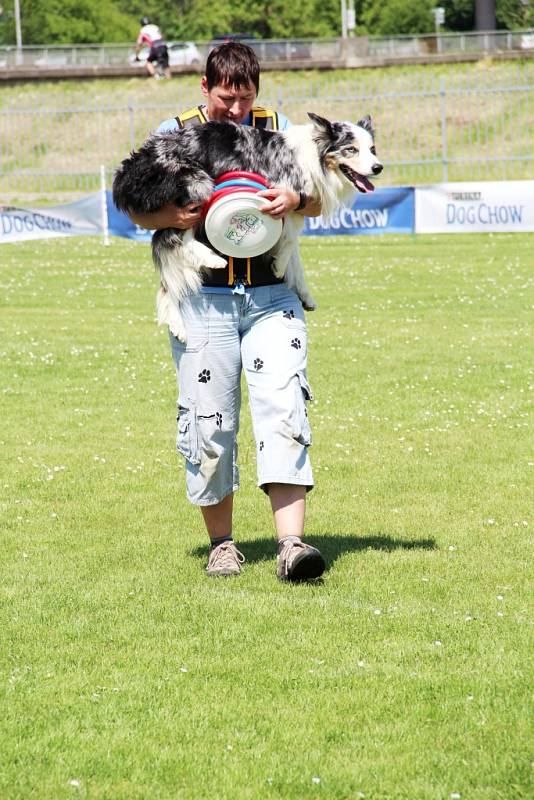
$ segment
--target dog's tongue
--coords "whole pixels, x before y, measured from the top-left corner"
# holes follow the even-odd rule
[[[355,181],[355,184],[358,190],[363,193],[368,193],[373,192],[375,188],[373,184],[364,176],[358,174]]]

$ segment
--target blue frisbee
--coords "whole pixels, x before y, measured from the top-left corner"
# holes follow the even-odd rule
[[[265,190],[266,187],[258,182],[247,179],[234,179],[218,183],[215,188],[218,192],[218,190],[229,187],[247,187],[254,188],[260,190]]]

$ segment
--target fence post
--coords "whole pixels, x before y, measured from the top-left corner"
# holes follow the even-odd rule
[[[446,106],[446,94],[445,81],[444,77],[440,77],[440,88],[439,92],[440,98],[441,126],[441,138],[442,160],[442,182],[448,182],[448,163],[447,140]]]
[[[101,203],[101,219],[103,238],[103,243],[106,247],[110,245],[109,235],[107,203],[106,186],[106,173],[105,166],[101,164],[100,168],[101,188],[100,186]]]
[[[131,100],[129,100],[128,103],[129,127],[130,139],[130,146],[131,150],[135,150],[135,130],[134,109]]]

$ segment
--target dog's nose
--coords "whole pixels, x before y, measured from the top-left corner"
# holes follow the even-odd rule
[[[372,171],[374,175],[376,175],[380,174],[383,169],[383,165],[379,163],[377,163],[372,167]]]

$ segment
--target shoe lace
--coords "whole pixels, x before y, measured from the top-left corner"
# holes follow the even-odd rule
[[[244,555],[239,551],[233,542],[223,542],[212,550],[210,553],[208,561],[210,567],[216,566],[224,568],[234,565],[236,562],[241,564],[244,563],[245,559]]]
[[[290,540],[284,544],[280,553],[280,560],[284,570],[288,570],[290,568],[293,561],[299,551],[306,548],[305,542],[300,541]]]

